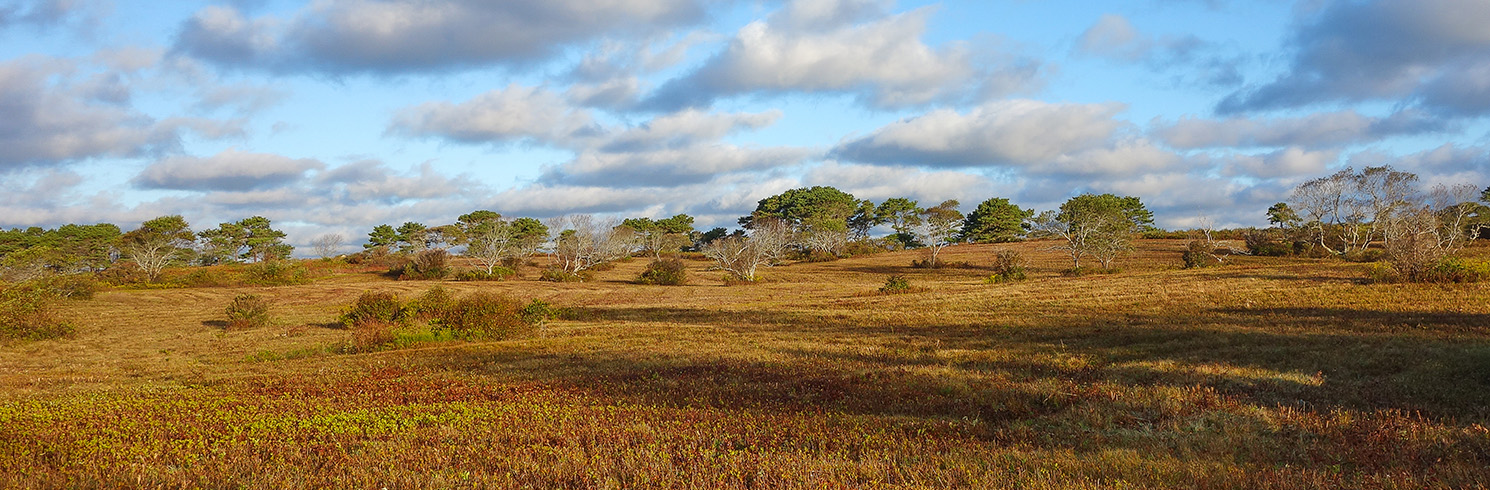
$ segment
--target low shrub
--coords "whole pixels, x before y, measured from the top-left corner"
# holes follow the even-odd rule
[[[640,284],[651,285],[667,285],[672,286],[683,285],[687,283],[687,273],[686,266],[681,260],[674,258],[655,260],[649,263],[645,271],[641,273],[636,282]]]
[[[588,280],[591,275],[588,271],[582,271],[578,273],[574,273],[556,268],[547,268],[541,274],[538,280],[553,282],[582,282]]]
[[[1439,261],[1427,272],[1424,282],[1447,283],[1463,283],[1480,282],[1490,280],[1490,261],[1468,259],[1457,257],[1448,257]]]
[[[1394,283],[1401,282],[1402,278],[1399,272],[1390,263],[1384,262],[1371,263],[1367,267],[1367,276],[1369,281],[1373,283]]]
[[[616,263],[621,262],[631,262],[630,256],[616,261],[610,261],[598,263],[590,267],[589,270],[600,272],[614,270],[616,267]]]
[[[100,291],[104,289],[104,285],[92,274],[71,274],[55,276],[45,280],[45,286],[53,292],[57,297],[65,299],[90,300]]]
[[[910,284],[908,279],[903,275],[890,275],[887,279],[885,285],[879,289],[879,292],[885,294],[897,294],[911,292],[915,289]]]
[[[1292,255],[1297,247],[1293,244],[1283,242],[1282,232],[1275,229],[1259,230],[1254,229],[1246,232],[1243,236],[1246,247],[1251,255],[1258,256],[1267,256],[1278,257]]]
[[[725,286],[734,286],[758,284],[761,280],[759,277],[751,279],[743,278],[731,273],[725,273],[721,280]]]
[[[351,352],[370,352],[384,348],[394,343],[398,339],[395,330],[399,325],[378,321],[366,321],[356,325],[352,329]]]
[[[269,310],[270,306],[268,302],[258,295],[248,294],[240,294],[234,298],[225,310],[228,319],[227,328],[232,329],[240,329],[262,327],[270,324]]]
[[[873,255],[885,252],[886,248],[882,240],[875,240],[867,239],[865,240],[856,240],[848,242],[843,249],[843,253],[849,256]]]
[[[1386,255],[1385,251],[1378,249],[1367,249],[1365,250],[1357,250],[1341,255],[1340,258],[1346,261],[1351,262],[1365,263],[1370,262],[1378,262],[1386,259]]]
[[[997,253],[991,267],[993,274],[989,276],[987,283],[1000,283],[1024,280],[1027,276],[1025,260],[1022,254],[1017,251],[1005,250]]]
[[[1107,268],[1088,266],[1084,266],[1075,268],[1063,270],[1062,274],[1066,276],[1072,276],[1076,277],[1094,274],[1115,274],[1121,272],[1121,268],[1114,267],[1112,268]]]
[[[419,319],[428,320],[441,318],[454,308],[456,300],[449,290],[441,286],[435,286],[424,293],[410,304],[407,309],[412,310]]]
[[[546,322],[558,318],[564,314],[564,310],[544,301],[534,299],[522,308],[521,315],[525,321],[533,325],[541,325]]]
[[[132,262],[122,261],[114,264],[96,275],[97,279],[106,285],[119,286],[144,283],[149,279],[145,271]]]
[[[471,269],[465,270],[455,275],[454,279],[458,281],[500,281],[517,274],[513,269],[506,267],[494,267],[491,273],[481,269]]]
[[[56,293],[39,282],[34,281],[17,285],[0,285],[0,339],[25,340],[42,340],[73,336],[76,332],[75,326],[58,318],[55,311]]]
[[[1220,263],[1213,255],[1211,247],[1205,242],[1200,240],[1192,240],[1187,243],[1186,249],[1182,254],[1183,267],[1187,269],[1208,267],[1216,265]]]
[[[405,307],[397,295],[391,292],[368,291],[361,294],[353,304],[340,318],[340,322],[349,327],[356,328],[360,325],[381,324],[395,325],[406,322],[410,319],[411,310]]]
[[[309,283],[309,270],[303,265],[297,262],[274,260],[251,264],[244,268],[241,274],[241,282],[248,285],[269,286],[277,286]]]
[[[462,298],[454,304],[432,324],[432,327],[449,331],[453,337],[468,339],[480,338],[493,339],[507,339],[525,331],[533,325],[523,315],[524,306],[519,301],[507,296],[489,292],[476,292]]]
[[[449,264],[450,254],[442,249],[432,249],[420,252],[414,256],[412,260],[402,266],[397,276],[402,280],[436,280],[443,279],[449,276],[451,272]]]

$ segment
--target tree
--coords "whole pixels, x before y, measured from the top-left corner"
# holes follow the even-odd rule
[[[1415,174],[1397,171],[1389,166],[1367,167],[1359,173],[1348,167],[1328,176],[1306,181],[1294,189],[1290,200],[1302,213],[1304,225],[1313,233],[1311,241],[1330,253],[1345,254],[1366,249],[1377,238],[1389,240],[1383,228],[1398,211],[1408,208],[1416,200],[1414,186],[1418,179]]]
[[[492,274],[498,264],[525,259],[535,253],[548,238],[548,228],[536,219],[528,218],[520,218],[510,222],[503,220],[500,214],[485,210],[479,210],[459,217],[455,226],[459,229],[463,241],[466,245],[465,255],[476,259],[485,269],[488,274]]]
[[[905,198],[890,198],[881,203],[876,209],[876,219],[879,223],[890,224],[895,233],[894,237],[897,242],[908,248],[917,246],[915,238],[915,228],[921,224],[921,215],[922,209],[918,207],[917,201]]]
[[[762,219],[774,219],[781,220],[793,227],[801,226],[806,221],[830,222],[842,221],[846,230],[848,217],[854,215],[860,203],[851,195],[832,187],[822,186],[794,189],[760,200],[756,209],[750,216],[740,218],[739,223],[747,229],[752,229],[756,221]]]
[[[427,226],[421,223],[415,222],[405,222],[396,229],[396,242],[399,246],[397,251],[404,254],[415,253],[425,250],[429,245],[426,241],[425,233]]]
[[[380,247],[384,250],[392,250],[397,244],[399,240],[397,231],[391,226],[387,224],[376,225],[368,235],[368,243],[363,245],[365,249],[372,250]]]
[[[1067,253],[1073,259],[1073,268],[1080,269],[1080,259],[1085,256],[1091,256],[1097,259],[1103,268],[1109,268],[1116,257],[1130,250],[1133,235],[1145,227],[1152,225],[1152,213],[1146,210],[1138,198],[1129,196],[1121,197],[1110,194],[1095,195],[1084,194],[1072,198],[1062,205],[1058,211],[1047,211],[1038,216],[1033,223],[1034,232],[1039,236],[1060,238],[1064,243],[1054,248]]]
[[[685,214],[681,214],[662,220],[654,221],[649,218],[634,218],[623,220],[622,225],[630,228],[638,234],[642,250],[652,256],[655,260],[659,259],[663,253],[675,252],[692,243],[691,235],[693,218]]]
[[[311,244],[318,256],[324,259],[328,259],[336,255],[344,241],[344,237],[340,234],[333,233],[321,235],[312,240]]]
[[[872,201],[866,200],[859,201],[853,214],[848,218],[847,223],[849,229],[851,233],[851,239],[856,240],[863,240],[869,238],[869,233],[872,228],[881,224],[876,213],[876,206]]]
[[[206,263],[245,260],[252,262],[259,262],[288,258],[293,250],[293,246],[283,243],[285,233],[272,228],[270,219],[260,216],[254,216],[235,222],[220,223],[219,228],[206,230],[198,234],[204,243],[203,252]]]
[[[195,236],[184,218],[178,214],[156,218],[142,223],[141,227],[123,235],[121,239],[121,250],[145,272],[150,283],[156,281],[161,271],[168,265],[184,261],[190,253],[190,247]]]
[[[1270,224],[1283,228],[1291,228],[1298,225],[1302,220],[1298,215],[1287,203],[1279,202],[1269,207],[1267,211],[1267,215]]]
[[[1476,238],[1478,229],[1466,226],[1479,205],[1472,201],[1475,187],[1467,184],[1450,187],[1439,185],[1425,199],[1403,205],[1388,216],[1382,226],[1387,256],[1396,270],[1405,280],[1417,282],[1430,279],[1431,269],[1443,259],[1458,252],[1466,243]]]
[[[715,261],[717,267],[725,271],[739,281],[753,282],[758,279],[757,272],[760,267],[769,267],[778,263],[789,248],[793,231],[790,225],[782,220],[762,220],[754,222],[754,227],[747,236],[732,235],[712,241],[703,248],[704,255]]]
[[[928,265],[932,267],[939,267],[939,253],[946,247],[956,241],[961,228],[964,217],[961,212],[956,209],[960,204],[956,199],[945,201],[934,207],[923,210],[919,215],[920,223],[916,228],[917,239],[924,244],[928,251]]]
[[[621,225],[613,218],[597,222],[592,215],[572,215],[553,218],[547,226],[549,230],[560,230],[558,235],[553,241],[553,256],[555,263],[562,271],[573,274],[589,269],[601,263],[612,261],[628,255],[635,249],[637,241],[637,233],[630,228]]]
[[[991,198],[980,203],[976,209],[966,217],[962,229],[962,240],[980,243],[997,243],[1017,241],[1023,238],[1030,227],[1028,222],[1034,215],[1033,210],[1025,210],[1003,198]]]

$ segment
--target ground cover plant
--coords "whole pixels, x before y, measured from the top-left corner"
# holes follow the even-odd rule
[[[71,338],[0,343],[0,487],[777,488],[1483,488],[1490,483],[1490,285],[1483,282],[1426,284],[1369,282],[1369,265],[1331,259],[1239,256],[1215,267],[1183,269],[1187,240],[1138,240],[1116,274],[1064,275],[1072,261],[1045,241],[948,246],[941,260],[972,263],[972,268],[913,269],[917,251],[889,252],[825,262],[786,262],[771,268],[771,281],[726,288],[712,261],[683,261],[690,283],[668,288],[634,285],[647,261],[623,262],[584,281],[394,281],[376,268],[292,285],[103,290],[88,301],[57,299],[52,312],[77,328]],[[519,300],[474,299],[472,306],[552,319],[519,335],[430,341],[395,349],[342,350],[359,331],[342,316],[365,310],[369,322],[430,322],[464,301],[491,295]],[[247,293],[274,305],[274,322],[260,328],[222,329],[223,306]],[[1002,252],[1017,252],[1025,279],[987,285]],[[926,293],[873,295],[893,274]],[[1469,247],[1466,260],[1483,260],[1487,250]]]

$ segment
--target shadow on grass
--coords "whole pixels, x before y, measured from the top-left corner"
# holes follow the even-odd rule
[[[924,391],[961,382],[950,378],[903,380],[921,387],[896,395],[876,386],[825,391],[824,386],[856,386],[856,375],[941,366],[955,378],[959,373],[1083,386],[1106,384],[1136,387],[1206,388],[1259,405],[1305,405],[1316,409],[1403,410],[1436,416],[1475,420],[1490,420],[1490,344],[1484,336],[1487,314],[1395,312],[1329,308],[1211,309],[1192,314],[1097,317],[1058,312],[1041,319],[1042,326],[1000,327],[984,324],[887,324],[853,315],[822,315],[809,311],[734,311],[654,307],[579,309],[577,318],[599,322],[649,322],[703,325],[744,333],[772,336],[820,335],[856,339],[861,346],[890,346],[870,354],[849,349],[823,350],[777,349],[800,361],[766,366],[713,366],[680,354],[676,359],[638,364],[626,363],[589,366],[582,371],[623,377],[617,386],[633,387],[642,395],[653,391],[678,394],[679,400],[751,400],[760,390],[774,395],[750,403],[757,405],[804,403],[839,410],[873,412],[877,402],[885,413],[1004,419],[993,407],[1030,405],[993,396],[992,406],[978,400],[928,401],[940,409],[892,401],[907,398],[938,399]],[[640,381],[655,375],[684,381],[648,389]],[[997,352],[1003,357],[937,355],[938,351]]]

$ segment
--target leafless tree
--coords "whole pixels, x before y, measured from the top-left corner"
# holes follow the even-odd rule
[[[730,236],[710,242],[703,250],[705,256],[716,261],[716,266],[743,281],[754,281],[758,278],[757,272],[760,267],[770,267],[780,262],[790,249],[793,233],[790,225],[779,220],[762,220],[757,222],[747,237]]]
[[[340,234],[333,233],[331,234],[324,234],[313,239],[311,243],[315,252],[322,258],[330,258],[336,255],[339,249],[344,243],[344,237]]]
[[[924,244],[928,259],[928,264],[933,267],[939,266],[939,253],[953,243],[960,232],[964,216],[956,209],[959,204],[958,200],[947,200],[934,207],[923,210],[919,213],[920,221],[913,226],[917,240]]]
[[[565,272],[574,273],[589,269],[599,264],[627,256],[638,247],[638,237],[636,232],[627,227],[619,226],[619,221],[613,218],[598,221],[591,215],[570,215],[551,219],[547,223],[549,230],[557,233],[553,240],[553,255],[555,263]]]
[[[1473,202],[1476,186],[1462,184],[1450,187],[1441,185],[1434,188],[1424,200],[1404,205],[1389,217],[1384,225],[1386,251],[1389,259],[1398,273],[1411,282],[1424,279],[1432,267],[1446,257],[1458,252],[1468,242],[1477,238],[1478,229],[1465,226],[1472,217],[1476,207]]]

